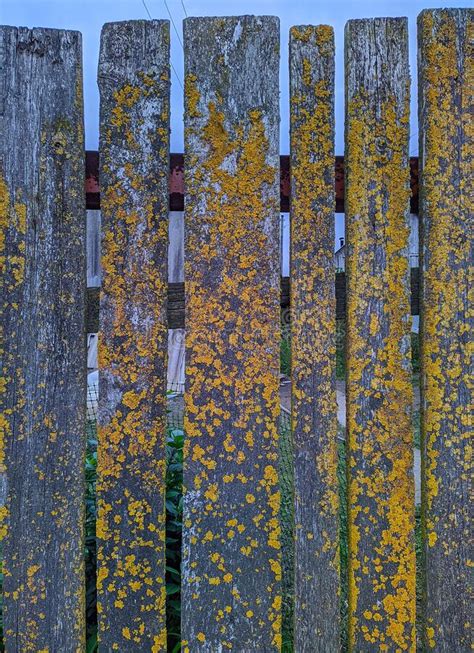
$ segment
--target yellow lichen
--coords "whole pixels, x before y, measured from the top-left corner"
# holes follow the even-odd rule
[[[292,258],[291,309],[292,415],[294,460],[295,550],[295,648],[318,647],[321,628],[334,634],[334,648],[338,637],[338,607],[337,594],[339,583],[338,546],[337,442],[336,402],[334,378],[335,368],[335,318],[333,254],[334,232],[334,92],[331,74],[334,64],[334,31],[328,26],[308,27],[292,28],[290,34],[292,82],[290,103],[291,137],[291,254]],[[322,583],[327,597],[333,594],[334,600],[320,600]],[[308,486],[315,489],[308,494]]]
[[[464,543],[468,537],[470,517],[469,495],[472,472],[472,374],[472,347],[469,339],[472,301],[471,242],[467,235],[472,229],[473,168],[472,145],[474,138],[472,87],[474,76],[472,49],[474,22],[471,10],[455,9],[451,10],[426,10],[419,15],[421,117],[420,132],[422,171],[421,206],[423,221],[423,285],[421,331],[421,383],[423,406],[421,427],[422,447],[426,452],[423,471],[422,517],[426,547],[426,623],[424,642],[427,647],[442,650],[452,648],[467,650],[471,644],[469,591],[471,583],[471,573]],[[456,601],[456,611],[449,610],[450,596]]]
[[[408,145],[408,78],[404,86],[394,91],[385,88],[386,99],[379,95],[369,95],[362,82],[351,90],[347,105],[347,149],[346,232],[351,251],[346,259],[347,287],[347,343],[348,391],[347,424],[349,460],[348,492],[349,522],[349,647],[363,649],[366,643],[385,647],[389,650],[414,650],[415,590],[413,451],[411,416],[412,392],[410,370],[409,334],[410,280],[408,261],[408,212],[409,190]]]
[[[187,610],[193,612],[194,623],[211,624],[215,627],[206,632],[206,643],[212,648],[232,648],[225,616],[230,603],[236,624],[239,619],[253,620],[252,628],[266,628],[276,642],[281,628],[277,609],[266,613],[254,605],[255,597],[246,586],[245,578],[250,574],[264,573],[270,596],[279,592],[278,580],[269,567],[263,573],[262,562],[270,556],[276,560],[280,547],[278,519],[273,520],[279,509],[279,493],[274,492],[275,470],[272,464],[278,451],[278,283],[268,272],[277,264],[278,186],[277,152],[269,165],[269,142],[265,117],[260,110],[251,109],[237,122],[229,121],[224,98],[216,94],[208,98],[201,97],[199,79],[188,73],[185,86],[187,118],[185,138],[194,145],[188,150],[187,205],[187,243],[188,259],[186,263],[187,341],[185,416],[186,447],[184,476],[185,492],[185,518],[190,519],[192,536],[185,540],[183,567],[189,589],[206,573],[207,582],[201,592],[184,591]],[[207,273],[217,265],[220,271],[211,279]],[[199,468],[206,471],[204,483]],[[217,545],[223,556],[215,555]]]
[[[108,115],[103,114],[101,162],[101,203],[103,238],[102,261],[101,337],[99,341],[99,367],[104,376],[104,399],[110,409],[99,428],[97,507],[99,636],[102,647],[117,650],[130,647],[158,652],[166,649],[165,527],[164,493],[166,404],[166,348],[167,330],[165,319],[167,284],[168,202],[169,101],[167,65],[157,73],[138,71],[114,91],[105,106]],[[125,626],[110,629],[111,622]]]

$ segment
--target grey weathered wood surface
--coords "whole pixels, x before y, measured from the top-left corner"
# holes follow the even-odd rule
[[[185,70],[185,118],[186,196],[185,200],[186,358],[184,502],[182,617],[183,650],[198,651],[276,651],[280,649],[281,574],[278,475],[279,268],[279,102],[278,81],[279,59],[279,23],[277,17],[189,18],[184,22]]]
[[[4,330],[3,374],[6,381],[2,398],[4,436],[1,453],[2,492],[3,630],[6,650],[12,653],[30,651],[62,651],[69,653],[84,650],[83,481],[86,386],[86,347],[84,327],[85,277],[85,225],[82,75],[82,50],[80,33],[61,30],[0,27],[0,209],[4,242],[5,267],[3,275],[2,325]]]
[[[355,651],[414,650],[415,596],[414,507],[411,363],[410,356],[410,273],[408,259],[409,223],[409,88],[407,19],[373,19],[349,21],[346,27],[346,147],[345,158],[346,180],[347,382],[349,581],[349,649]]]
[[[468,651],[472,643],[472,532],[472,510],[469,499],[472,473],[472,418],[469,413],[472,399],[472,362],[470,353],[473,325],[469,294],[472,287],[472,242],[469,235],[473,230],[474,167],[472,114],[474,110],[474,11],[466,9],[423,11],[418,20],[419,56],[419,108],[421,177],[420,200],[422,227],[422,320],[421,329],[423,482],[422,487],[422,508],[426,568],[424,642],[427,650],[439,652]]]
[[[290,72],[291,228],[292,421],[294,449],[294,544],[295,649],[299,652],[336,652],[339,648],[339,565],[337,455],[337,429],[335,377],[335,344],[336,322],[334,283],[334,44],[334,31],[328,26],[298,26],[290,30]]]
[[[165,584],[165,451],[167,335],[166,312],[168,224],[169,111],[169,21],[129,21],[106,24],[102,31],[98,78],[101,99],[100,112],[100,151],[102,198],[102,286],[100,310],[99,372],[100,376],[98,472],[98,581],[99,647],[107,651],[166,651]]]

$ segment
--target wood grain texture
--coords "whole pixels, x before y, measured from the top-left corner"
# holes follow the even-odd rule
[[[415,582],[413,440],[411,420],[412,396],[410,346],[410,274],[408,256],[409,228],[409,89],[407,19],[350,20],[346,27],[346,177],[347,395],[349,561],[349,646],[351,651],[415,651]]]
[[[169,106],[169,23],[165,21],[130,21],[106,24],[102,30],[98,80],[101,98],[100,117],[100,149],[102,196],[102,270],[103,280],[100,308],[99,370],[100,374],[98,476],[98,581],[99,644],[101,651],[166,651],[165,584],[165,449],[167,338],[166,312],[168,228]]]
[[[2,507],[3,603],[3,632],[7,652],[47,651],[82,652],[84,647],[83,472],[85,447],[86,365],[86,345],[84,329],[85,285],[85,202],[83,185],[84,163],[81,36],[77,31],[0,27],[0,205],[2,260],[2,321],[4,345],[1,424],[3,433],[0,457]]]
[[[185,265],[187,321],[186,358],[184,504],[182,614],[183,651],[278,651],[281,643],[281,579],[278,472],[279,272],[279,110],[278,106],[279,26],[277,17],[202,18],[185,20],[185,245]]]
[[[326,653],[339,651],[339,565],[337,457],[337,428],[335,380],[335,340],[336,326],[334,276],[334,36],[332,28],[325,26],[295,26],[290,30],[291,220],[292,419],[294,450],[295,564],[295,649],[299,652]]]
[[[422,229],[421,357],[422,377],[422,447],[424,455],[422,482],[422,512],[426,569],[424,641],[427,649],[439,652],[468,651],[472,643],[472,511],[469,498],[472,481],[472,344],[473,312],[472,244],[473,218],[474,129],[472,119],[474,108],[474,12],[470,9],[423,11],[418,20],[419,56],[419,107],[421,175],[420,202]]]

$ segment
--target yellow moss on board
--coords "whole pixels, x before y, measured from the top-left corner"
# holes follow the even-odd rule
[[[470,401],[473,385],[470,373],[472,366],[472,344],[466,336],[471,331],[473,290],[471,263],[471,241],[467,234],[472,225],[473,167],[472,145],[474,138],[472,88],[474,81],[472,46],[474,35],[474,20],[471,10],[423,11],[418,22],[421,53],[421,72],[423,99],[422,135],[423,157],[424,276],[421,355],[423,408],[421,431],[423,446],[426,451],[422,513],[426,540],[427,576],[427,620],[424,636],[428,648],[444,650],[447,642],[463,650],[468,648],[472,639],[470,619],[471,608],[468,596],[472,575],[464,545],[470,536],[469,486],[472,473],[472,419]],[[446,608],[451,599],[458,601],[455,618]],[[465,11],[465,31],[458,20]],[[452,576],[453,567],[456,571],[455,582]]]
[[[17,288],[22,284],[24,278],[25,262],[26,206],[22,199],[21,191],[12,194],[16,197],[13,202],[6,180],[0,170],[0,273],[4,281],[4,293],[15,293]],[[15,379],[3,374],[0,380],[0,396],[5,394],[10,383],[15,382],[16,392],[16,407],[4,410],[0,415],[0,474],[6,474],[6,464],[5,455],[8,438],[11,434],[11,419],[15,417],[25,404],[24,381],[21,369],[16,370]],[[3,505],[0,509],[0,541],[4,539],[7,534],[7,524],[9,515],[7,506]],[[19,312],[19,303],[10,301],[7,309]],[[3,344],[5,336],[2,325],[0,333],[0,338]],[[6,249],[6,239],[10,234],[10,244],[8,253]],[[12,354],[8,353],[5,362],[9,362]],[[21,427],[18,427],[18,438],[21,439]],[[6,563],[3,572],[7,573]],[[6,364],[4,369],[9,368]]]
[[[139,649],[148,646],[156,653],[166,650],[165,605],[166,600],[164,547],[165,531],[164,489],[165,461],[167,330],[165,320],[167,282],[165,265],[168,239],[167,192],[163,191],[163,203],[149,189],[159,187],[160,180],[167,189],[168,163],[168,99],[160,85],[167,83],[167,78],[158,79],[147,74],[136,74],[136,84],[125,84],[114,92],[110,112],[110,129],[102,130],[105,135],[101,156],[104,178],[102,194],[103,240],[102,265],[103,277],[101,307],[104,325],[99,342],[99,367],[106,380],[104,389],[114,408],[99,427],[97,532],[99,640],[120,651],[125,641]],[[128,624],[120,629],[111,629],[112,623],[123,623],[123,614],[128,608]],[[155,153],[156,163],[143,154],[150,145]],[[151,124],[157,124],[159,128],[151,130]]]
[[[267,163],[268,141],[262,113],[251,109],[242,124],[227,125],[222,98],[217,96],[203,106],[194,75],[186,78],[187,111],[200,127],[188,127],[186,138],[198,138],[208,152],[198,165],[196,155],[191,151],[187,184],[189,220],[197,208],[194,202],[206,203],[208,213],[206,230],[191,228],[187,234],[188,260],[186,264],[187,320],[187,391],[185,397],[185,464],[193,467],[192,475],[185,470],[186,493],[192,492],[193,501],[185,505],[186,517],[190,520],[189,544],[185,543],[185,582],[193,585],[199,581],[200,560],[218,560],[204,594],[197,591],[188,595],[199,610],[205,596],[207,619],[223,626],[212,635],[213,644],[231,649],[225,617],[226,606],[232,602],[233,619],[255,620],[255,631],[266,624],[272,639],[272,648],[279,649],[281,638],[281,617],[279,609],[271,608],[265,616],[259,605],[259,594],[246,592],[246,575],[257,572],[267,556],[266,586],[262,591],[272,596],[279,593],[279,577],[275,566],[279,564],[280,528],[277,517],[281,498],[274,488],[276,471],[273,464],[278,448],[278,287],[268,285],[269,271],[264,269],[275,244],[278,204],[269,205],[267,190],[277,183],[277,170]],[[220,261],[221,271],[211,290],[205,273]],[[245,523],[240,523],[240,515],[245,515]],[[216,547],[223,557],[215,557]]]
[[[338,617],[339,559],[338,550],[337,431],[335,385],[335,317],[333,252],[334,230],[334,118],[332,68],[334,64],[334,31],[328,26],[308,26],[303,28],[291,28],[290,36],[292,92],[290,99],[291,141],[291,312],[292,422],[294,459],[295,553],[295,586],[289,590],[295,594],[295,647],[325,647],[332,650],[338,640]],[[306,492],[310,485],[313,489],[311,493]]]
[[[0,170],[0,272],[3,279],[5,274],[5,266],[6,262],[5,251],[6,235],[9,224],[10,202],[10,194],[7,184]],[[4,475],[6,471],[5,462],[5,454],[6,440],[10,433],[10,420],[6,411],[0,414],[0,474]],[[7,526],[8,510],[4,504],[0,511],[0,541],[2,541],[7,533]],[[8,379],[3,375],[0,384],[0,396],[5,394],[7,387]],[[3,348],[3,339],[4,337],[3,326],[0,326],[0,334]]]
[[[408,244],[409,231],[407,215],[409,197],[408,140],[408,81],[402,106],[392,97],[383,102],[377,119],[368,105],[368,97],[362,89],[349,100],[347,111],[348,129],[347,152],[346,234],[351,250],[346,262],[348,282],[347,360],[348,374],[348,396],[347,425],[349,460],[348,495],[349,515],[349,646],[377,645],[383,650],[415,651],[415,581],[413,451],[411,416],[412,393],[410,363],[409,283]],[[377,147],[383,141],[384,149]]]

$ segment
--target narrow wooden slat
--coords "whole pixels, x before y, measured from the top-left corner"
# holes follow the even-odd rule
[[[278,470],[279,264],[278,107],[279,25],[277,17],[189,18],[185,22],[185,149],[186,153],[185,264],[187,324],[186,359],[184,509],[182,622],[184,651],[238,650],[277,651],[280,646],[281,579]]]
[[[102,200],[102,284],[99,353],[100,374],[98,480],[98,600],[100,649],[106,651],[166,651],[165,588],[165,513],[164,500],[167,338],[166,312],[168,225],[169,91],[169,23],[165,21],[131,21],[105,25],[102,32],[98,79],[101,97],[100,133]]]
[[[0,27],[0,214],[2,233],[2,324],[4,331],[2,443],[0,463],[2,478],[3,629],[6,651],[82,651],[84,643],[83,480],[85,406],[86,400],[86,346],[84,328],[85,281],[85,206],[83,188],[84,163],[81,36],[75,31]]]
[[[473,322],[469,307],[472,302],[472,276],[473,184],[474,36],[474,11],[461,9],[425,11],[418,18],[419,42],[419,98],[422,234],[421,358],[422,374],[422,438],[424,454],[422,504],[426,577],[424,638],[427,649],[439,652],[468,651],[472,642],[472,563],[470,491],[472,468],[472,419],[470,415],[472,362],[470,353]]]
[[[335,381],[335,338],[336,328],[334,276],[334,36],[332,28],[325,26],[293,27],[290,32],[291,207],[291,244],[292,420],[294,445],[295,529],[295,650],[326,653],[339,650],[339,564],[337,458],[337,427]]]
[[[413,442],[411,419],[412,395],[410,349],[410,274],[408,256],[409,226],[409,167],[408,163],[409,89],[407,19],[350,20],[346,27],[346,174],[347,388],[349,563],[349,647],[356,652],[415,650],[415,584]]]

